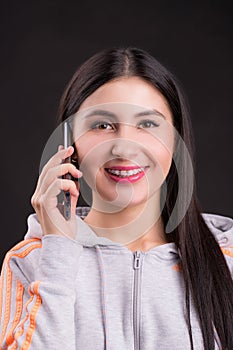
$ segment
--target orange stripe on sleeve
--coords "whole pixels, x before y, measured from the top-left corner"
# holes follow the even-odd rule
[[[29,252],[35,248],[40,247],[41,247],[41,242],[40,245],[33,245],[26,250],[24,254],[20,253],[19,255],[13,253],[17,250],[22,248],[32,242],[40,242],[40,239],[36,238],[35,239],[31,239],[20,242],[17,244],[7,253],[3,263],[1,272],[0,281],[0,320],[2,323],[1,316],[2,318],[2,313],[3,293],[3,284],[5,272],[6,268],[8,272],[8,270],[6,267],[6,266],[9,262],[12,256],[17,256],[20,258],[22,258],[26,256]]]
[[[5,336],[7,327],[9,322],[10,317],[11,305],[11,295],[12,277],[12,271],[8,268],[7,267],[6,278],[6,297],[5,301],[4,318],[2,332],[0,340],[0,342],[1,344]]]
[[[14,251],[18,250],[24,247],[24,246],[30,244],[28,243],[37,242],[41,240],[38,238],[34,238],[32,239],[27,239],[22,241],[18,243],[13,247],[10,249],[8,253],[10,253]]]
[[[0,344],[2,344],[3,339],[4,339],[10,318],[11,308],[11,303],[12,281],[12,272],[10,266],[10,262],[11,258],[15,256],[19,258],[23,258],[29,254],[33,250],[42,246],[41,239],[33,239],[31,240],[26,240],[18,244],[14,247],[7,253],[4,261],[0,280],[1,286],[0,299],[0,319],[2,317],[1,323],[3,324],[2,331],[0,338]],[[22,303],[16,302],[17,316],[21,314],[23,306]],[[33,244],[24,250],[18,253],[16,251],[21,248],[31,243],[31,242],[35,242],[37,244]],[[3,300],[3,285],[5,275],[6,277],[6,283],[5,300]],[[23,286],[17,288],[18,298],[22,290]],[[3,308],[3,302],[5,307],[4,310],[4,315],[1,315]],[[16,321],[16,313],[15,315],[13,323]],[[9,337],[8,340],[11,341],[11,337]],[[17,327],[15,323],[14,328]],[[11,329],[13,329],[13,324],[12,325]]]
[[[3,283],[4,279],[5,263],[3,263],[2,270],[1,269],[0,284],[0,324],[2,324],[2,319],[1,321],[2,314],[2,310],[3,302],[2,304],[3,296]],[[0,344],[1,346],[1,342]]]
[[[19,258],[23,258],[29,254],[30,252],[36,248],[39,248],[43,245],[39,244],[35,244],[37,245],[33,245],[29,247],[23,251],[17,254],[18,253],[12,253],[7,261],[7,263],[8,263],[10,259],[14,256],[17,256]]]
[[[38,280],[34,285],[34,292],[36,296],[36,301],[32,309],[29,318],[30,316],[30,324],[26,333],[25,341],[22,346],[20,350],[25,350],[29,349],[30,346],[32,341],[32,337],[34,332],[36,328],[36,317],[39,309],[42,303],[42,300],[40,295],[39,294],[39,287],[40,283]],[[32,292],[30,290],[30,294],[33,296]]]
[[[172,269],[178,272],[181,272],[182,271],[181,264],[179,263],[174,265],[173,264]]]
[[[6,342],[8,346],[12,344],[14,340],[13,333],[16,327],[20,320],[22,312],[23,298],[24,288],[22,284],[18,281],[17,282],[16,301],[16,307],[15,314],[11,329],[10,330],[6,338]]]
[[[18,331],[16,333],[14,339],[15,340],[12,348],[10,349],[13,350],[17,350],[17,346],[18,344],[17,340],[24,332],[24,325],[28,318],[29,317],[28,306],[33,300],[34,297],[32,293],[31,296],[29,300],[27,301],[26,306],[26,314],[20,325],[20,327]]]
[[[224,254],[229,256],[233,258],[233,252],[230,251],[224,248],[221,248],[221,249],[223,253]]]

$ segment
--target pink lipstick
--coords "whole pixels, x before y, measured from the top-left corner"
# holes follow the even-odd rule
[[[105,168],[105,172],[107,176],[111,179],[116,182],[129,182],[133,183],[139,180],[145,175],[145,171],[148,167],[128,166],[114,166],[110,168]]]

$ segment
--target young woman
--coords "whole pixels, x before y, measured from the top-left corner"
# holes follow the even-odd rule
[[[77,70],[67,87],[62,98],[59,111],[59,122],[71,119],[74,141],[73,147],[60,147],[43,168],[31,201],[36,213],[29,216],[28,223],[29,228],[24,240],[9,251],[4,262],[1,278],[1,349],[104,349],[109,350],[226,349],[233,349],[233,220],[224,216],[202,213],[192,181],[192,174],[187,154],[193,159],[193,145],[190,119],[182,94],[173,76],[145,51],[135,48],[117,48],[103,51],[93,56]],[[82,177],[93,192],[90,206],[76,208]],[[69,192],[71,201],[71,219],[65,219],[58,204],[58,195],[63,191]],[[74,179],[60,178],[67,173],[72,175]],[[73,164],[63,162],[71,155]],[[74,162],[78,162],[81,173]]]

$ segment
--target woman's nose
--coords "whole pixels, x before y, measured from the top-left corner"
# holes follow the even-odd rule
[[[116,157],[126,158],[130,159],[135,158],[138,154],[140,147],[140,145],[135,134],[134,135],[135,131],[132,126],[126,126],[124,125],[119,128],[118,136],[117,138],[113,140],[113,143],[111,151],[112,155]]]

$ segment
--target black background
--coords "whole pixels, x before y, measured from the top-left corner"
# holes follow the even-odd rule
[[[26,230],[26,217],[33,212],[30,202],[38,178],[40,158],[46,142],[56,125],[56,116],[59,100],[65,86],[78,66],[93,54],[103,48],[115,46],[136,46],[147,50],[176,75],[181,82],[189,101],[196,144],[196,179],[199,198],[204,211],[232,217],[232,184],[233,180],[232,153],[233,137],[232,133],[233,115],[232,110],[233,74],[233,40],[233,14],[231,1],[190,2],[186,1],[87,1],[48,1],[35,2],[11,1],[1,3],[0,25],[1,29],[1,76],[1,182],[1,259],[10,247],[23,238]]]

